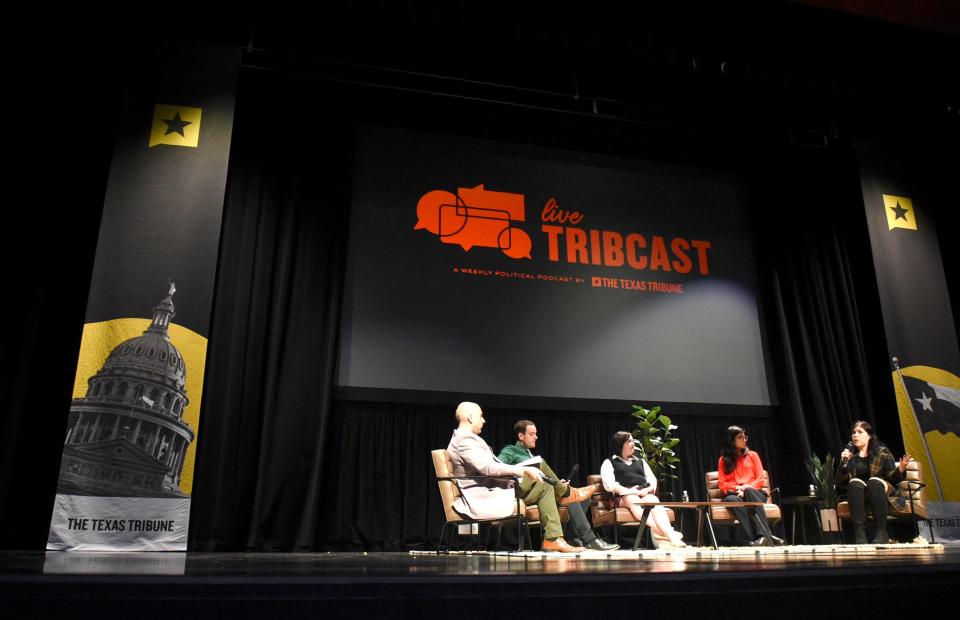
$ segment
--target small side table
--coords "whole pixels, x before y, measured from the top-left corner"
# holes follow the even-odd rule
[[[821,499],[817,497],[805,496],[789,497],[781,498],[780,503],[783,507],[790,507],[792,516],[791,519],[791,544],[796,544],[796,530],[797,512],[806,507],[810,509],[818,526],[817,530],[820,534],[820,543],[823,544],[823,530],[820,515],[820,509],[823,503]],[[803,526],[802,512],[801,514],[801,535],[803,540],[803,544],[807,544],[806,532]]]

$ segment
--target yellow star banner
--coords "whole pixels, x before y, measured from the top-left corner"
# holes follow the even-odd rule
[[[897,228],[913,230],[917,230],[916,215],[910,198],[883,194],[884,209],[886,216],[889,230]]]
[[[960,377],[945,370],[927,366],[917,365],[903,368],[901,372],[893,371],[894,388],[897,402],[905,450],[921,463],[924,479],[927,485],[923,493],[932,501],[960,502],[960,437],[957,433],[960,428]]]
[[[156,104],[154,112],[149,143],[149,148],[162,144],[176,146],[192,147],[197,148],[199,140],[200,126],[202,108]]]

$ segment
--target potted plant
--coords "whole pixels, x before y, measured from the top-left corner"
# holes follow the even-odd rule
[[[821,501],[821,519],[822,529],[826,532],[839,532],[839,527],[836,508],[838,501],[836,487],[834,459],[828,451],[823,461],[814,453],[805,463],[813,481],[816,495]]]
[[[667,416],[660,414],[661,406],[656,406],[648,410],[639,405],[633,405],[634,410],[631,415],[635,419],[636,427],[632,432],[636,446],[650,466],[658,481],[662,482],[668,479],[674,480],[678,479],[677,470],[680,460],[676,455],[675,450],[681,439],[672,436],[672,432],[678,428]]]

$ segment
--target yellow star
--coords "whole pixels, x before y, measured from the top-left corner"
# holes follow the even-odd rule
[[[889,230],[896,228],[911,230],[917,230],[917,225],[916,214],[910,198],[883,194],[884,211],[886,215]]]

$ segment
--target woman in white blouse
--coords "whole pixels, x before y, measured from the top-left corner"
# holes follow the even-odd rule
[[[637,521],[641,519],[643,510],[640,504],[660,503],[656,496],[657,480],[649,466],[644,460],[634,456],[635,446],[631,433],[624,431],[614,433],[611,443],[612,456],[604,461],[601,468],[601,476],[605,490],[614,494],[615,505],[625,505]],[[686,546],[682,539],[682,534],[673,529],[666,511],[662,506],[656,506],[651,509],[648,521],[655,546],[661,549]]]

